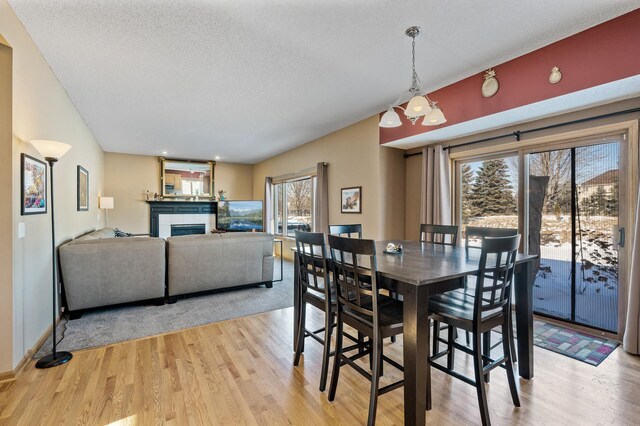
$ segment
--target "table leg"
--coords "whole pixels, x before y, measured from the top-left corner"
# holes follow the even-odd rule
[[[518,367],[520,376],[526,379],[532,379],[534,374],[533,357],[533,289],[532,262],[525,262],[517,266],[515,278],[516,327],[517,333],[518,363]]]
[[[425,425],[426,411],[431,408],[431,401],[429,389],[430,385],[430,371],[427,358],[429,351],[428,291],[427,286],[411,286],[407,285],[404,292],[403,319],[404,323],[403,330],[404,387],[404,425]]]
[[[294,276],[293,280],[294,284],[293,301],[294,312],[293,321],[293,350],[295,351],[298,346],[298,342],[297,342],[299,322],[301,300],[300,302],[300,291],[298,267],[298,262],[297,253],[294,253]]]

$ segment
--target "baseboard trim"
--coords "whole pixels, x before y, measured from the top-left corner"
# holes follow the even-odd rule
[[[38,351],[52,332],[52,326],[49,326],[47,329],[32,348],[28,350],[20,361],[12,371],[0,372],[0,383],[16,380],[21,374],[31,359],[33,355]],[[60,322],[61,317],[58,317],[56,324]]]
[[[15,380],[16,376],[14,371],[8,371],[6,372],[0,372],[0,383],[11,381]]]

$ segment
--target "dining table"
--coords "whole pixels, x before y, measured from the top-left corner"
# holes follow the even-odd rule
[[[403,304],[403,342],[404,390],[404,424],[409,425],[425,425],[426,411],[431,409],[431,370],[427,360],[430,350],[429,296],[462,287],[467,276],[477,275],[479,268],[481,249],[413,241],[376,241],[376,262],[381,285],[391,291],[402,296]],[[519,375],[525,379],[533,379],[533,311],[532,307],[533,285],[533,262],[538,256],[518,253],[516,259],[514,286],[514,297],[517,343],[517,363]],[[298,258],[294,247],[294,349],[296,344],[301,302],[301,286],[298,281]],[[384,250],[389,242],[402,245],[402,253],[388,253]],[[331,251],[327,246],[327,257]]]

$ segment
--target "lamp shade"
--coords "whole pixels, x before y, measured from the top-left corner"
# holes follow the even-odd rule
[[[409,102],[405,110],[405,116],[418,117],[426,115],[432,110],[427,99],[423,96],[414,96]]]
[[[435,103],[431,105],[432,111],[427,115],[426,115],[422,123],[423,126],[433,126],[442,124],[447,122],[441,109],[440,109]]]
[[[400,127],[402,124],[399,115],[390,107],[383,115],[380,121],[379,127],[388,128]]]
[[[114,207],[114,198],[112,197],[100,197],[99,200],[99,208],[102,209],[113,209]]]
[[[43,157],[47,158],[51,158],[60,159],[71,147],[71,145],[62,142],[47,140],[32,140],[31,143],[34,147]]]

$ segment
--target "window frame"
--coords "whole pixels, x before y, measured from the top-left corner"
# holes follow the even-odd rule
[[[315,198],[317,183],[317,176],[314,174],[310,174],[306,175],[298,176],[294,178],[280,180],[272,183],[273,189],[273,231],[274,235],[283,238],[288,238],[292,239],[295,237],[288,234],[288,206],[286,185],[290,183],[309,179],[311,184],[310,205],[311,228],[312,232],[315,227]],[[282,209],[282,230],[280,233],[278,229],[279,224],[278,217],[278,211],[279,203]],[[278,186],[281,186],[282,190],[282,196],[278,197]]]

